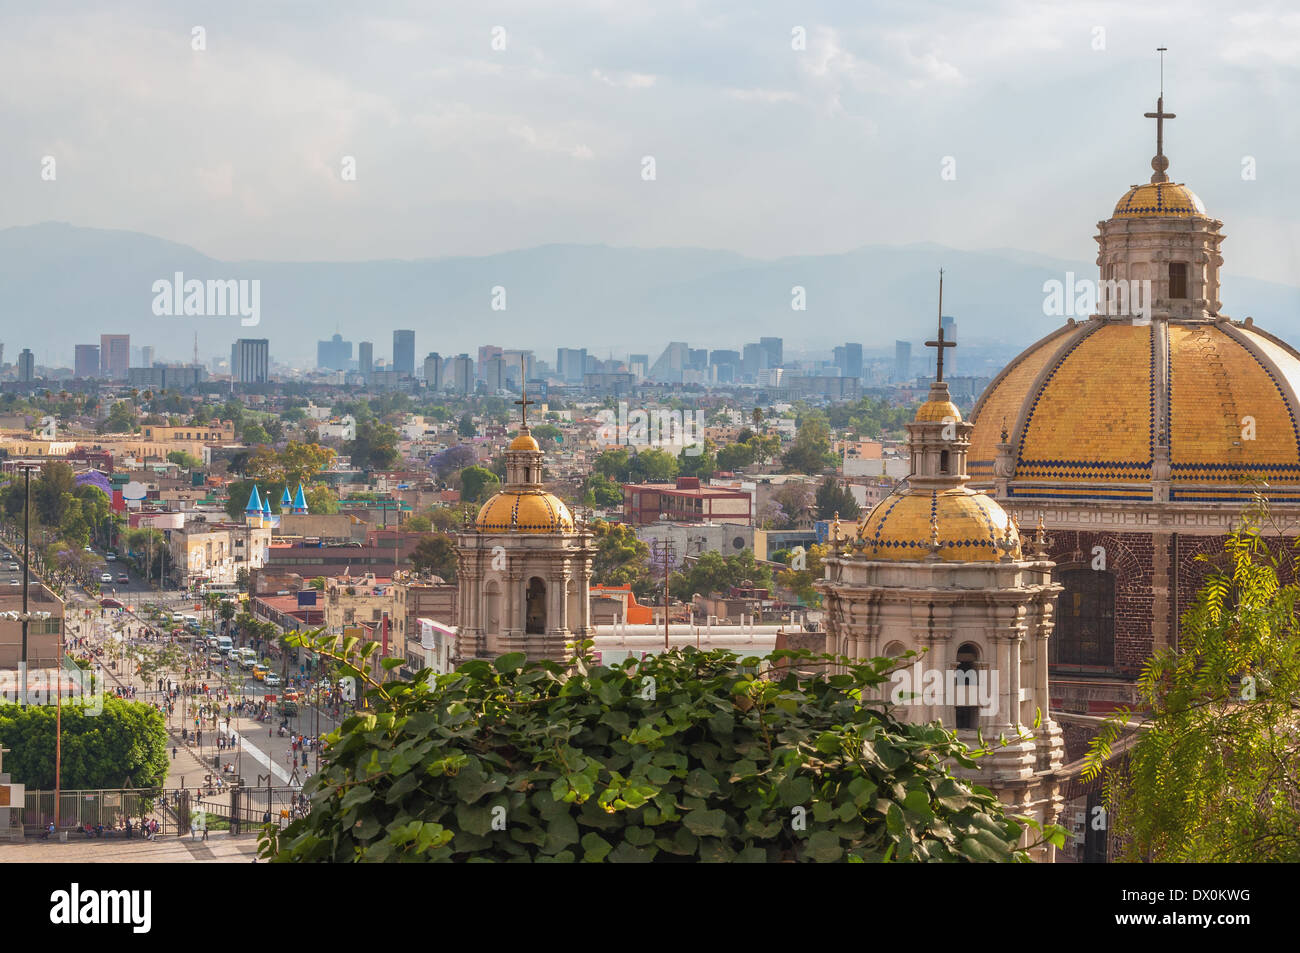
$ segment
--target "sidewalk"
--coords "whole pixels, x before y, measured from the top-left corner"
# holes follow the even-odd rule
[[[232,835],[225,831],[210,832],[206,842],[198,838],[191,840],[190,836],[160,835],[154,842],[139,838],[127,839],[87,839],[72,835],[67,843],[33,840],[18,844],[0,844],[0,864],[15,863],[172,863],[207,862],[223,863],[252,862],[257,853],[257,833]]]

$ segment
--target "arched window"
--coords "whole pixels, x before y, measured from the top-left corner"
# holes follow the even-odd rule
[[[529,579],[526,601],[526,621],[525,630],[526,634],[543,634],[546,630],[546,586],[543,580],[537,577],[533,577]]]
[[[959,646],[956,657],[957,661],[956,669],[958,673],[974,673],[979,659],[979,647],[969,642]],[[978,728],[979,710],[978,705],[955,705],[956,728],[960,730],[967,729],[972,730]],[[977,693],[973,676],[959,676],[956,680],[957,692],[966,694],[964,700],[968,700]]]
[[[1056,626],[1050,641],[1049,662],[1055,665],[1111,670],[1114,666],[1114,617],[1115,585],[1112,573],[1086,568],[1059,571],[1056,579],[1065,587],[1058,600]]]

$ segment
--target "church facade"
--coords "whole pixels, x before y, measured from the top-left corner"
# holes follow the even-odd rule
[[[1134,685],[1144,662],[1155,650],[1178,645],[1179,620],[1212,568],[1225,540],[1257,493],[1282,523],[1294,525],[1300,513],[1300,353],[1247,318],[1238,321],[1225,314],[1220,299],[1222,225],[1187,186],[1169,181],[1161,131],[1150,182],[1130,187],[1098,228],[1098,313],[1083,321],[1070,320],[1024,351],[997,376],[974,407],[969,469],[974,483],[1026,522],[1041,519],[1052,539],[1047,551],[1062,589],[1050,651],[1053,707],[1067,713],[1102,715],[1135,701]],[[1169,119],[1161,99],[1152,118]],[[1082,736],[1070,754],[1081,754]]]
[[[521,427],[505,453],[506,479],[502,489],[482,506],[473,525],[458,536],[458,654],[462,659],[489,658],[512,652],[524,652],[529,659],[563,661],[573,656],[567,644],[589,638],[592,632],[589,591],[594,552],[591,533],[577,524],[566,505],[543,487],[544,455],[526,423],[527,396],[521,402],[525,413]]]

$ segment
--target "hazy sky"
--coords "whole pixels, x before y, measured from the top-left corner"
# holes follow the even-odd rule
[[[555,242],[724,248],[762,257],[839,251],[868,244],[932,241],[965,248],[1009,247],[1092,261],[1095,227],[1129,185],[1150,176],[1158,76],[1157,46],[1167,46],[1165,107],[1179,115],[1165,130],[1173,180],[1190,184],[1226,227],[1225,260],[1232,273],[1296,282],[1300,15],[1281,3],[741,2],[322,2],[122,3],[110,14],[97,3],[0,3],[0,227],[51,220],[152,233],[226,259],[328,260],[477,254]],[[40,178],[44,156],[55,158],[56,180]],[[355,157],[356,181],[342,179],[344,156]],[[940,177],[945,155],[955,158],[956,180]],[[1256,179],[1242,179],[1243,158],[1254,157]],[[646,155],[655,159],[655,181],[641,177]],[[194,27],[201,27],[206,49],[194,50]],[[497,27],[506,48],[492,48]]]

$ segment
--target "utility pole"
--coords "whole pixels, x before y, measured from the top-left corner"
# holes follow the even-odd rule
[[[26,708],[28,695],[29,615],[28,611],[30,564],[30,472],[37,467],[33,464],[27,463],[21,465],[25,479],[24,532],[22,603],[21,657],[22,705]]]

